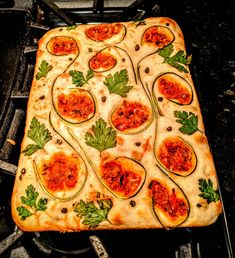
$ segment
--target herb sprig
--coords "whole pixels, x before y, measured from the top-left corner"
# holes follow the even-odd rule
[[[38,80],[43,77],[46,77],[49,71],[52,70],[53,67],[48,62],[44,60],[43,59],[39,67],[39,71],[36,75],[36,79]]]
[[[209,203],[218,201],[220,198],[219,191],[213,189],[213,183],[210,178],[209,180],[208,178],[208,182],[206,179],[200,178],[199,181],[199,190],[201,191],[201,195],[200,193],[199,196],[207,200],[208,205]]]
[[[188,73],[187,69],[183,66],[184,65],[187,65],[191,63],[192,56],[191,55],[187,57],[183,50],[178,51],[175,55],[171,56],[172,52],[173,54],[174,49],[172,44],[170,44],[158,51],[158,54],[164,58],[164,63],[167,63],[176,68],[180,71],[183,72]],[[182,65],[180,64],[184,64]]]
[[[136,27],[146,25],[146,24],[145,20],[137,20],[133,23],[135,23]]]
[[[72,83],[76,85],[76,87],[81,87],[85,84],[88,84],[88,81],[95,75],[94,71],[90,70],[88,70],[86,76],[83,75],[83,72],[74,70],[71,70],[69,73],[70,76],[72,76]]]
[[[199,131],[201,132],[198,127],[198,116],[191,112],[187,113],[186,111],[180,112],[182,111],[174,111],[174,116],[179,119],[177,119],[176,122],[182,125],[179,129],[183,134],[186,134],[191,135],[197,131]]]
[[[77,25],[70,25],[72,26],[68,26],[66,27],[68,31],[75,29],[76,29]]]
[[[52,139],[52,137],[48,129],[46,129],[44,124],[41,124],[34,116],[33,118],[30,125],[30,130],[28,130],[27,136],[37,144],[28,144],[24,150],[23,149],[23,153],[27,156],[28,156],[32,155],[35,152],[40,149],[43,149],[46,143]]]
[[[87,132],[85,135],[85,143],[90,146],[100,151],[100,153],[106,149],[115,147],[116,145],[116,136],[117,134],[115,130],[111,127],[107,127],[107,123],[101,118],[95,122],[95,125],[92,125],[92,132],[94,133]]]
[[[108,198],[104,199],[100,199],[96,200],[96,205],[94,201],[90,201],[84,202],[86,201],[81,200],[76,204],[74,210],[78,215],[81,219],[83,219],[82,223],[89,226],[89,228],[94,228],[98,226],[102,221],[109,221],[107,217],[109,212],[113,205],[112,200]]]
[[[119,72],[115,72],[114,75],[109,74],[105,79],[104,84],[105,85],[108,87],[110,93],[114,93],[121,96],[122,97],[126,97],[128,92],[133,88],[133,86],[129,86],[127,85],[129,78],[128,79],[128,74],[126,69],[123,69]]]
[[[37,212],[38,211],[45,211],[47,208],[48,199],[46,198],[41,198],[38,200],[37,201],[39,194],[40,193],[36,192],[35,188],[32,184],[30,185],[29,185],[25,191],[26,192],[26,196],[21,196],[21,203],[31,208],[31,210],[22,205],[22,206],[17,207],[17,210],[21,219],[21,220],[25,220],[26,218],[31,216]]]

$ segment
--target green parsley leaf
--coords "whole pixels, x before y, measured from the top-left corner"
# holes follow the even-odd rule
[[[92,201],[86,202],[82,200],[80,200],[80,202],[76,204],[74,210],[78,215],[81,219],[83,219],[82,223],[89,226],[89,228],[94,228],[98,226],[101,222],[106,220],[108,221],[107,217],[109,212],[113,205],[112,200],[110,199],[101,199],[97,200],[97,205]]]
[[[72,76],[72,83],[76,85],[76,87],[81,87],[85,84],[88,84],[88,81],[95,75],[94,71],[90,70],[87,71],[87,73],[86,77],[84,77],[83,72],[74,70],[71,70],[69,73],[70,76]]]
[[[22,204],[28,205],[30,207],[36,207],[36,200],[39,194],[40,193],[36,192],[34,187],[32,186],[34,185],[29,185],[25,191],[26,193],[26,197],[22,196],[21,199]]]
[[[44,60],[43,59],[39,67],[39,71],[36,75],[36,79],[38,80],[42,77],[46,77],[49,71],[52,70],[53,66],[52,68],[52,65],[48,65],[50,64]]]
[[[40,198],[36,206],[36,211],[40,211],[38,210],[42,211],[45,211],[47,209],[47,205],[48,199],[44,198]]]
[[[198,128],[198,116],[191,112],[187,113],[186,111],[180,112],[182,111],[174,111],[174,116],[179,119],[177,119],[176,122],[181,124],[182,126],[178,129],[184,134],[192,135],[194,132],[199,131],[200,131]]]
[[[169,44],[167,45],[160,50],[158,52],[160,56],[164,57],[168,57],[173,53],[174,49],[172,44]]]
[[[200,193],[199,196],[207,200],[208,205],[209,203],[218,201],[220,198],[219,191],[213,189],[213,183],[210,178],[209,180],[208,178],[208,182],[206,179],[200,178],[199,181],[199,190],[201,191],[201,195]]]
[[[35,212],[40,211],[44,211],[47,209],[47,205],[48,199],[46,198],[41,198],[37,201],[39,194],[40,193],[36,192],[35,188],[33,185],[29,185],[25,191],[26,192],[26,196],[21,196],[21,203],[31,208],[34,212],[29,211],[25,206],[21,206],[17,207],[17,210],[19,214],[20,217],[21,215],[21,220],[25,220],[28,217],[34,214]]]
[[[31,144],[27,145],[23,152],[26,156],[30,156],[31,155],[35,152],[40,149],[43,149],[45,144],[50,140],[52,139],[52,137],[48,129],[46,129],[44,124],[40,124],[40,123],[34,116],[33,118],[30,125],[30,130],[28,130],[27,136],[37,144]]]
[[[92,125],[92,128],[93,134],[88,132],[85,135],[85,143],[90,146],[96,149],[101,152],[106,149],[111,148],[116,146],[116,136],[117,134],[115,130],[111,127],[107,127],[107,123],[101,118],[100,117],[98,121],[96,121],[95,125]]]
[[[23,153],[27,156],[30,156],[31,155],[38,150],[41,149],[39,145],[32,144],[28,144],[24,150],[23,149]]]
[[[145,20],[137,20],[133,23],[135,23],[136,27],[146,25],[146,24]]]
[[[76,29],[77,26],[75,25],[71,25],[73,26],[67,26],[67,30],[69,31],[75,29]]]
[[[184,51],[182,50],[178,51],[175,55],[171,56],[171,53],[172,55],[174,49],[172,44],[170,44],[158,51],[158,54],[164,58],[164,63],[167,63],[176,68],[180,71],[183,72],[188,73],[187,69],[183,66],[184,65],[187,65],[191,63],[192,56],[191,55],[187,57],[184,53]],[[184,64],[182,65],[180,64]]]
[[[23,206],[19,206],[18,208],[17,206],[17,210],[19,214],[19,215],[21,218],[21,220],[24,220],[28,217],[32,215],[33,215],[28,209]]]
[[[128,74],[126,69],[124,69],[119,72],[118,71],[113,75],[109,74],[106,78],[104,82],[104,86],[105,84],[108,88],[110,93],[114,93],[119,95],[122,97],[126,97],[128,92],[133,88],[133,86],[129,86],[127,85],[128,81]]]

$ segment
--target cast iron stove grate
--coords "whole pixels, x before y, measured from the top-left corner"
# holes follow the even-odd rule
[[[1,24],[6,24],[1,33],[0,44],[5,44],[2,54],[4,62],[11,62],[11,66],[6,67],[1,59],[1,69],[4,75],[0,77],[0,86],[3,93],[1,101],[0,124],[1,128],[0,147],[0,240],[0,257],[34,257],[38,254],[42,257],[107,257],[107,254],[111,257],[152,257],[154,253],[159,257],[170,258],[232,258],[232,252],[225,213],[220,216],[214,225],[203,228],[182,228],[170,231],[161,230],[111,231],[95,232],[95,241],[101,239],[107,253],[102,249],[102,245],[95,245],[96,250],[91,246],[90,233],[75,233],[63,234],[55,232],[29,233],[24,233],[17,228],[12,220],[10,210],[10,201],[20,150],[20,145],[24,131],[28,95],[33,75],[35,59],[36,44],[39,38],[50,28],[72,24],[74,19],[79,23],[106,22],[132,20],[140,20],[150,16],[157,16],[166,15],[165,11],[161,9],[161,5],[157,1],[149,3],[143,0],[131,1],[126,5],[128,1],[119,1],[119,6],[107,7],[107,1],[100,0],[86,1],[88,6],[78,6],[78,1],[66,1],[69,8],[64,6],[62,14],[46,1],[34,1],[31,9],[31,14],[27,11],[11,9],[0,10]],[[63,6],[64,1],[57,1],[58,6]],[[6,40],[12,44],[7,48]],[[191,66],[193,76],[197,76],[193,71]],[[10,25],[17,24],[17,26]]]

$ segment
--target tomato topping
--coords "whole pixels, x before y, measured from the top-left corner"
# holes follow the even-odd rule
[[[160,78],[158,84],[159,92],[167,98],[177,100],[178,103],[186,105],[191,103],[191,94],[186,87],[183,87],[183,86],[176,82],[174,82],[164,78]]]
[[[176,137],[172,138],[169,138],[164,140],[159,146],[157,155],[160,162],[169,170],[175,172],[189,172],[193,167],[193,155],[194,155],[192,150],[185,142]]]
[[[156,46],[159,48],[161,48],[167,45],[171,42],[173,41],[173,37],[172,33],[168,33],[170,32],[169,29],[161,27],[162,26],[155,26],[153,27],[149,27],[151,28],[147,29],[143,36],[142,42],[147,44],[149,45]]]
[[[76,42],[73,38],[61,36],[57,36],[59,37],[52,37],[48,44],[48,49],[51,54],[56,55],[62,55],[73,54],[77,54],[78,50],[78,47]]]
[[[83,93],[73,92],[67,95],[63,93],[62,94],[58,96],[58,110],[61,115],[70,118],[80,120],[78,121],[83,120],[88,118],[90,114],[93,114],[95,109],[95,105],[93,100],[92,97],[87,94]]]
[[[51,159],[42,165],[42,169],[41,174],[46,183],[47,188],[53,191],[59,191],[64,190],[68,188],[73,188],[76,184],[78,180],[78,172],[79,168],[78,159],[72,156],[68,156],[63,153],[55,153],[51,158]]]
[[[118,24],[102,24],[95,26],[92,27],[86,30],[86,33],[87,37],[95,41],[103,41],[110,38],[114,35],[118,34],[121,31],[122,25],[117,23]]]
[[[176,219],[181,216],[185,216],[187,214],[188,210],[188,206],[185,200],[181,199],[182,198],[177,198],[175,188],[172,188],[172,192],[170,194],[170,191],[164,186],[159,182],[155,181],[152,181],[149,187],[151,189],[153,198],[154,206],[155,206],[160,209],[164,212],[168,214],[172,219]]]
[[[116,63],[116,60],[112,55],[99,52],[90,60],[90,68],[93,70],[97,70],[102,68],[103,69],[108,70],[114,67]]]
[[[124,101],[123,104],[118,107],[114,112],[112,116],[112,122],[115,128],[116,128],[120,131],[124,131],[128,129],[138,128],[140,126],[145,123],[148,119],[150,115],[150,112],[147,106],[142,105],[141,103],[135,102],[130,102]]]
[[[110,189],[116,192],[122,193],[124,196],[130,195],[135,192],[139,185],[141,181],[141,176],[138,174],[130,170],[124,169],[121,163],[117,161],[113,160],[102,164],[102,178]]]

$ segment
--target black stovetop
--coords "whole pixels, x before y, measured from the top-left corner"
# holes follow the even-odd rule
[[[185,37],[187,52],[193,56],[192,63],[190,67],[197,87],[198,95],[201,106],[205,127],[211,148],[213,154],[226,213],[228,225],[233,249],[235,253],[235,160],[235,59],[235,52],[233,48],[235,45],[235,33],[234,29],[235,21],[234,15],[235,11],[235,1],[230,0],[226,0],[216,3],[211,0],[180,0],[176,1],[164,0],[157,1],[161,9],[157,12],[163,16],[167,16],[176,20],[182,30]],[[22,3],[24,8],[29,6],[25,0],[15,1],[20,8]],[[12,1],[5,1],[11,3],[12,8]],[[202,240],[207,241],[206,237]],[[134,241],[130,242],[135,245]],[[29,236],[24,237],[29,239]]]

